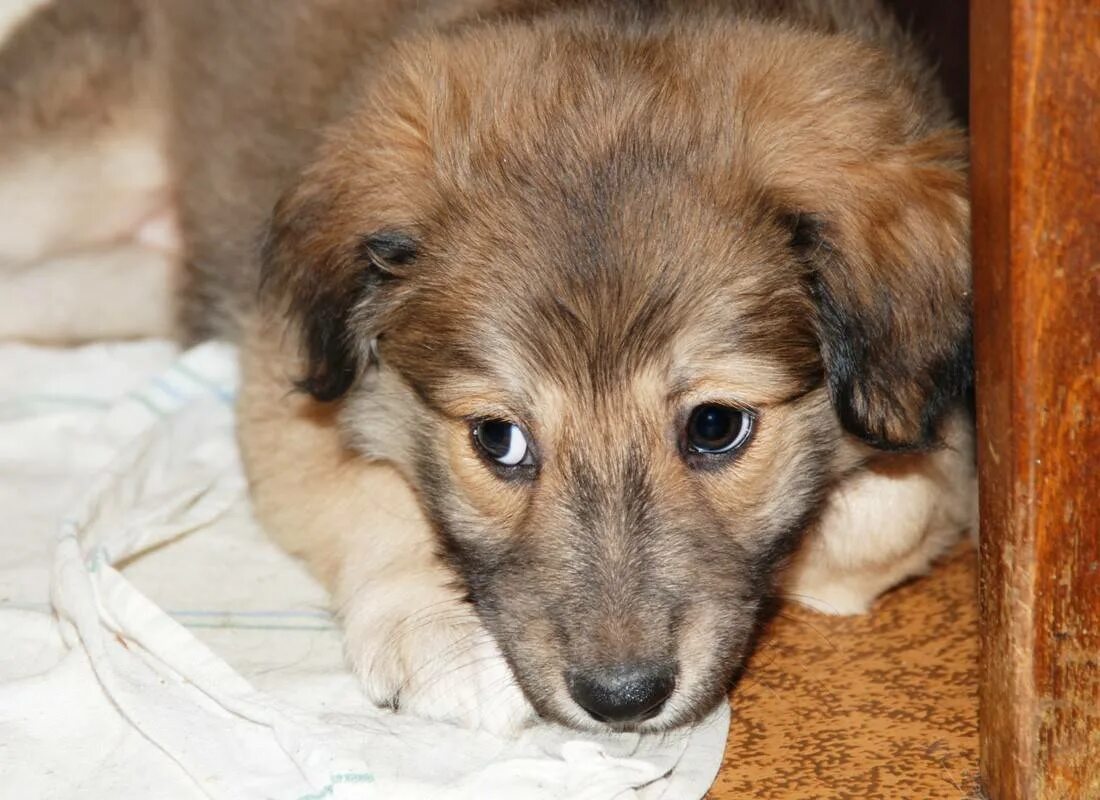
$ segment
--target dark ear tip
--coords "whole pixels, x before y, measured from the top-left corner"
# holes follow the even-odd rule
[[[320,402],[332,402],[347,393],[359,375],[359,358],[348,328],[351,313],[353,293],[340,294],[326,293],[318,295],[291,312],[292,318],[297,317],[302,353],[305,359],[305,374],[295,385]]]
[[[872,429],[863,418],[840,407],[839,415],[843,428],[866,444],[878,450],[897,453],[920,453],[937,449],[942,442],[933,425],[921,425],[916,430],[903,435],[896,431],[889,432]]]
[[[354,374],[349,371],[343,371],[337,375],[319,374],[311,374],[295,382],[296,389],[307,393],[318,402],[326,403],[336,401],[346,394],[354,380]]]
[[[321,402],[331,402],[345,395],[358,377],[359,361],[352,345],[347,340],[348,332],[346,328],[349,311],[342,307],[334,310],[338,313],[322,313],[321,308],[315,307],[303,313],[306,317],[303,341],[307,361],[306,375],[296,383],[299,389],[306,391],[315,399]]]
[[[905,389],[895,387],[896,391],[892,394],[888,387],[877,387],[858,384],[832,383],[830,388],[839,420],[847,432],[878,450],[900,453],[916,453],[933,451],[942,446],[941,423],[954,409],[966,407],[971,384],[968,380],[969,370],[959,367],[949,381],[941,372],[935,376],[940,379],[932,389],[909,385],[908,392],[917,398],[908,403],[897,402],[906,393]]]

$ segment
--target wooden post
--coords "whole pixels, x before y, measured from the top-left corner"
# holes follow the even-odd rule
[[[982,526],[981,566],[982,682],[980,693],[981,779],[992,800],[1040,799],[1093,800],[1100,798],[1100,3],[1095,0],[971,0],[971,105],[978,425]]]

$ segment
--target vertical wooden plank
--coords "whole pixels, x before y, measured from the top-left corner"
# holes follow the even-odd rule
[[[994,800],[1028,798],[1100,799],[1100,3],[1095,0],[971,0],[971,103],[977,382],[982,525],[981,609],[983,628],[980,704],[981,772],[984,788]]]

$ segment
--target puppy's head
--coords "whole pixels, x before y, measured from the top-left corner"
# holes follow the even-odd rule
[[[308,366],[301,386],[323,402],[341,398],[350,439],[368,456],[393,460],[416,487],[440,536],[440,547],[535,707],[546,716],[576,726],[667,727],[696,719],[721,699],[742,659],[774,573],[858,443],[915,450],[935,444],[937,420],[968,386],[968,281],[965,155],[959,134],[920,114],[915,79],[897,72],[886,56],[852,43],[758,25],[675,25],[612,38],[591,27],[544,23],[466,32],[405,47],[355,116],[331,133],[326,148],[275,210],[265,254],[266,283],[303,333]]]

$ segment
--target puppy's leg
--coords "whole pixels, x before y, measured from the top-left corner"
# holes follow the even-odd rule
[[[245,338],[238,430],[256,514],[270,533],[289,551],[302,557],[332,591],[334,604],[345,625],[347,654],[374,703],[398,707],[413,714],[506,733],[519,727],[532,713],[494,641],[483,628],[452,576],[435,555],[433,535],[412,491],[391,466],[363,459],[342,446],[333,409],[288,390],[298,367],[297,358],[289,357],[278,333],[254,323]]]
[[[962,532],[977,527],[977,489],[973,455],[973,435],[970,423],[960,414],[947,423],[944,448],[922,456],[892,456],[881,459],[836,488],[816,529],[808,537],[785,579],[786,596],[821,612],[831,614],[865,614],[879,595],[910,577],[925,573],[933,562],[959,541]]]
[[[150,65],[147,23],[137,0],[72,0],[50,4],[16,23],[0,54],[0,337],[66,342],[111,336],[163,335],[170,332],[173,310],[169,301],[177,242],[161,242],[149,247],[137,246],[153,220],[168,221],[159,227],[171,231],[173,225],[159,101]]]

